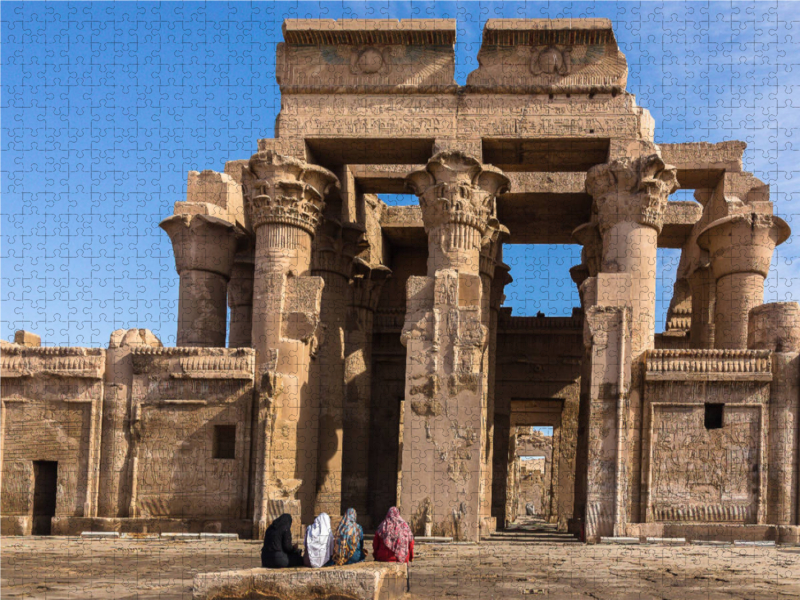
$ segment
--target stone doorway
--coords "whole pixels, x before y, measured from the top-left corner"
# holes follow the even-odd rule
[[[576,420],[570,417],[574,411],[569,410],[565,420],[565,401],[561,399],[532,399],[528,400],[512,400],[509,427],[508,455],[506,477],[505,528],[511,527],[531,517],[555,525],[559,531],[567,531],[568,520],[572,517],[575,473]],[[535,515],[527,515],[526,506],[530,502],[533,506]]]
[[[58,466],[57,461],[33,461],[34,486],[32,530],[32,535],[50,535],[52,519],[56,514],[57,492]]]

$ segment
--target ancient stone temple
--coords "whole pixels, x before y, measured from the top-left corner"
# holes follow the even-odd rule
[[[517,519],[522,491],[519,459],[534,427],[552,427],[537,482],[542,516],[593,543],[607,536],[660,536],[797,540],[800,535],[800,306],[792,303],[763,304],[765,282],[773,252],[790,235],[788,225],[774,214],[768,186],[742,169],[744,142],[655,144],[656,123],[626,90],[627,66],[608,20],[488,20],[477,62],[464,87],[454,83],[456,22],[424,20],[289,20],[277,49],[276,76],[283,97],[273,139],[259,139],[255,153],[227,163],[223,172],[189,172],[187,197],[160,223],[174,250],[179,287],[177,347],[165,347],[147,330],[114,331],[107,348],[44,347],[27,331],[2,348],[2,533],[73,533],[83,531],[221,531],[259,538],[274,516],[289,511],[299,528],[323,510],[334,516],[353,506],[369,532],[395,504],[417,533],[475,541]],[[580,244],[582,261],[570,270],[582,303],[568,317],[516,316],[502,306],[510,269],[502,260],[506,244]],[[655,334],[657,248],[681,249],[681,262],[664,333]],[[415,193],[416,206],[386,206],[378,194]],[[670,200],[677,188],[693,189],[696,201]]]

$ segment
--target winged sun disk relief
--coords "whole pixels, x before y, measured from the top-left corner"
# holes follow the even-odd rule
[[[372,47],[365,48],[357,48],[352,51],[350,61],[350,70],[353,75],[365,75],[388,74],[390,70],[390,60],[393,49],[390,47],[386,47],[381,51]]]

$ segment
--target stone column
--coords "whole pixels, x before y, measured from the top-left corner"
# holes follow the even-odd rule
[[[235,226],[226,220],[202,214],[181,214],[166,218],[159,226],[166,231],[172,241],[177,270],[180,277],[177,338],[176,345],[180,347],[224,347],[226,336],[227,285],[230,278],[237,241]]]
[[[483,287],[480,275],[480,255],[483,238],[491,226],[497,228],[495,196],[507,188],[508,180],[502,172],[460,152],[441,152],[432,157],[424,169],[410,173],[405,182],[419,197],[429,245],[427,277],[410,277],[407,284],[407,312],[401,339],[407,350],[402,464],[398,496],[401,510],[417,535],[423,533],[426,520],[432,523],[432,534],[477,541],[479,537],[483,456],[486,434],[484,356],[489,338],[483,315]]]
[[[766,451],[767,475],[766,522],[775,525],[796,525],[800,520],[795,521],[800,505],[798,494],[800,482],[800,447],[798,425],[800,421],[800,341],[800,305],[795,302],[780,302],[760,305],[752,309],[749,314],[748,337],[748,348],[755,350],[770,350],[773,373],[768,410],[769,418],[768,441]]]
[[[698,245],[708,251],[711,265],[716,283],[716,299],[714,307],[714,344],[716,349],[743,349],[747,347],[747,327],[749,310],[763,303],[764,283],[775,247],[787,239],[790,232],[788,225],[781,219],[773,215],[753,212],[727,216],[712,222],[698,236]]]
[[[228,303],[230,310],[230,328],[228,345],[232,348],[251,347],[253,296],[254,274],[255,263],[252,251],[238,253],[235,257],[230,281],[228,287]]]
[[[309,363],[316,351],[323,283],[322,278],[309,276],[312,240],[321,218],[325,194],[337,181],[330,171],[269,151],[254,154],[242,174],[245,191],[245,203],[256,237],[252,329],[251,340],[256,352],[256,377],[257,411],[255,444],[254,519],[254,537],[261,538],[268,524],[281,513],[288,512],[295,517],[295,534],[300,532],[301,517],[307,518],[313,509],[317,470],[316,460],[319,407],[313,404],[314,397],[309,382]]]
[[[713,349],[715,344],[714,323],[714,317],[716,294],[716,286],[710,264],[706,264],[697,268],[690,274],[688,281],[691,291],[691,319],[690,340],[692,347],[703,349]]]
[[[619,289],[620,300],[630,304],[632,313],[632,353],[636,356],[645,350],[653,348],[655,325],[655,301],[657,237],[663,225],[663,218],[668,196],[678,188],[676,169],[664,163],[658,153],[633,159],[625,158],[593,167],[587,174],[586,190],[594,199],[593,206],[602,240],[602,256],[600,271],[604,273],[627,273],[631,275],[629,289]]]
[[[345,390],[345,329],[347,312],[351,302],[351,290],[349,284],[353,259],[357,253],[359,240],[363,239],[364,229],[356,224],[341,225],[337,220],[325,219],[316,238],[313,251],[311,272],[324,281],[320,317],[325,329],[318,351],[314,374],[317,381],[320,406],[317,485],[314,513],[326,512],[334,518],[342,513],[342,485]]]
[[[384,283],[391,274],[391,270],[384,266],[370,264],[357,258],[353,265],[353,275],[350,281],[353,302],[347,312],[345,331],[345,368],[344,372],[345,394],[343,430],[342,506],[355,508],[361,520],[367,519],[369,510],[369,491],[368,487],[370,450],[369,446],[370,430],[372,382],[372,343],[374,312],[377,307]]]
[[[480,273],[482,288],[482,324],[487,330],[489,335],[488,342],[482,361],[484,400],[485,407],[482,412],[485,416],[485,423],[483,427],[485,437],[482,443],[481,486],[481,518],[480,525],[481,535],[487,535],[497,530],[497,521],[492,516],[494,418],[495,356],[497,332],[497,322],[499,307],[503,300],[503,289],[510,278],[507,265],[501,265],[502,245],[509,235],[508,229],[500,224],[489,226],[482,240],[480,260]]]
[[[586,191],[593,196],[593,211],[602,246],[599,274],[582,283],[582,293],[589,307],[586,313],[585,337],[590,355],[590,380],[586,412],[588,431],[585,534],[588,541],[605,535],[624,536],[627,524],[638,512],[640,490],[637,469],[641,448],[641,356],[643,352],[654,347],[657,237],[661,229],[669,194],[678,188],[675,168],[665,164],[658,153],[635,158],[623,158],[591,168],[587,174]]]

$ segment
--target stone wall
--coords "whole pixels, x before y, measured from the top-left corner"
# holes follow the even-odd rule
[[[134,376],[131,400],[133,443],[132,450],[134,493],[131,503],[131,517],[175,517],[221,521],[247,518],[252,418],[254,354],[251,349],[229,349],[143,348],[133,352]],[[233,450],[223,451],[218,445],[231,443],[218,437],[234,435]]]
[[[726,351],[704,350],[653,351],[647,358],[644,417],[644,446],[642,470],[642,495],[644,522],[670,522],[681,521],[763,524],[765,520],[768,425],[768,409],[772,368],[770,352],[761,350]]]
[[[2,348],[2,534],[31,535],[34,524],[34,472],[38,461],[57,462],[57,479],[54,517],[92,517],[96,514],[97,503],[101,424],[105,351],[101,349],[26,347],[14,344],[4,344]]]

